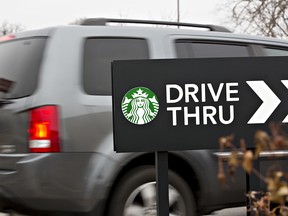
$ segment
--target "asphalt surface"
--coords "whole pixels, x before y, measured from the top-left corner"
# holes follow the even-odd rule
[[[207,215],[210,216],[245,216],[247,215],[246,208],[247,207],[238,207],[236,208],[231,208],[218,211],[211,213],[213,214]],[[205,216],[207,216],[206,214]]]
[[[244,216],[248,215],[246,213],[246,207],[240,207],[236,208],[231,208],[218,211],[214,212],[213,213],[209,215],[204,215],[207,216]],[[9,216],[9,215],[4,213],[0,213],[0,216]],[[24,216],[26,215],[15,214],[12,216]]]

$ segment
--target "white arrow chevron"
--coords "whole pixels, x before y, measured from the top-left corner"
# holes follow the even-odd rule
[[[281,80],[281,81],[286,87],[287,89],[288,87],[288,80]],[[288,123],[288,114],[282,122],[284,123]]]
[[[280,103],[281,101],[268,86],[264,81],[246,81],[247,83],[258,96],[263,102],[261,105],[248,122],[248,124],[254,124],[265,123],[270,116],[274,111]]]

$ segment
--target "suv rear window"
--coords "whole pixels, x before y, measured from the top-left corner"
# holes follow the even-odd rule
[[[86,40],[84,51],[84,63],[83,82],[83,86],[86,93],[93,95],[111,95],[111,62],[114,60],[146,59],[150,58],[149,57],[148,50],[148,46],[146,40],[137,38],[90,38]]]
[[[23,97],[31,95],[37,87],[37,83],[39,71],[43,54],[44,47],[47,39],[43,37],[32,38],[17,40],[13,40],[1,43],[0,44],[0,79],[6,83],[12,83],[11,88],[6,89],[4,97],[10,99]]]
[[[249,47],[245,45],[239,44],[233,44],[222,42],[201,41],[201,42],[189,40],[177,40],[176,43],[176,53],[178,58],[203,58],[224,57],[245,57],[249,56]]]

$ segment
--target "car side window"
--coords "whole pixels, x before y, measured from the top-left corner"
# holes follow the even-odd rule
[[[229,43],[221,42],[201,41],[185,40],[176,40],[175,44],[176,48],[176,53],[178,58],[203,58],[224,57],[245,57],[250,56],[249,50],[249,46],[247,45]]]
[[[83,83],[84,91],[89,94],[94,95],[111,95],[111,62],[114,60],[121,60],[144,59],[148,59],[149,57],[148,45],[146,39],[132,38],[88,38],[85,43],[84,50],[84,60]]]
[[[286,50],[283,48],[284,49],[272,47],[264,47],[263,49],[265,57],[266,56],[288,56],[288,47]]]

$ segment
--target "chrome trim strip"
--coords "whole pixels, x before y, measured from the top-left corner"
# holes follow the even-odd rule
[[[283,151],[264,151],[260,153],[260,157],[264,157],[262,158],[269,157],[288,157],[288,151],[287,151],[281,150]]]
[[[283,150],[278,150],[276,151],[264,151],[260,153],[260,158],[275,157],[288,157],[288,149],[287,151]],[[231,152],[214,152],[216,153],[212,153],[216,156],[220,158],[224,158],[222,159],[228,158],[231,154]],[[237,152],[237,156],[241,157],[242,155],[243,157],[243,152]]]
[[[0,154],[0,157],[25,157],[30,155],[32,154]]]

